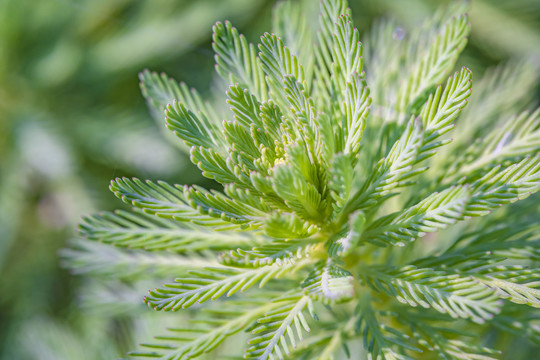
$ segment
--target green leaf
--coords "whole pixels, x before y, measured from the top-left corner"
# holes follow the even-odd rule
[[[190,320],[190,327],[182,328],[169,328],[168,336],[160,336],[154,337],[160,344],[142,344],[141,346],[152,349],[148,351],[130,352],[129,356],[152,357],[159,357],[165,359],[186,360],[198,357],[213,350],[229,337],[247,328],[265,313],[278,306],[278,304],[262,299],[250,299],[248,307],[245,301],[229,302],[225,305],[220,303],[219,308],[199,310],[199,320]]]
[[[259,46],[260,51],[259,55],[262,63],[262,68],[267,76],[267,80],[271,90],[273,100],[279,105],[283,107],[287,104],[286,100],[286,95],[283,89],[283,81],[286,76],[291,76],[305,87],[304,80],[304,71],[298,60],[283,43],[281,39],[274,34],[265,33],[261,38],[261,42]]]
[[[246,128],[249,129],[253,123],[256,127],[262,127],[263,124],[259,114],[261,105],[255,96],[251,94],[248,90],[237,84],[229,87],[227,93],[228,97],[227,102],[230,106],[236,120]]]
[[[326,212],[326,203],[316,187],[312,184],[307,182],[305,178],[299,175],[299,171],[292,165],[280,164],[274,168],[273,183],[273,189],[278,196],[285,201],[286,205],[296,213],[300,217],[306,220],[318,222],[324,220],[323,216]]]
[[[161,217],[200,224],[211,225],[223,229],[237,229],[241,228],[241,224],[235,224],[225,220],[202,214],[196,209],[189,205],[184,193],[184,187],[179,185],[173,186],[161,181],[155,183],[148,180],[145,182],[135,178],[131,180],[127,178],[118,178],[111,182],[110,188],[116,196],[125,202],[133,205],[143,210],[144,212]]]
[[[365,122],[370,110],[371,99],[369,96],[369,90],[365,82],[358,73],[352,73],[349,81],[346,85],[345,96],[345,100],[342,106],[342,111],[344,115],[344,122],[342,126],[343,131],[344,143],[343,148],[338,148],[346,154],[351,154],[353,158],[357,157],[361,141],[365,126]]]
[[[375,167],[370,176],[364,183],[360,190],[355,193],[349,200],[345,206],[343,212],[345,214],[355,210],[365,210],[371,208],[389,196],[394,189],[410,184],[405,181],[426,170],[424,169],[413,169],[413,166],[418,156],[419,151],[424,138],[422,124],[417,120],[412,118],[402,135],[394,144],[386,157],[380,160]]]
[[[488,68],[484,75],[475,84],[475,91],[471,98],[471,103],[464,112],[462,121],[458,123],[458,129],[461,136],[455,139],[456,144],[467,146],[478,137],[483,137],[484,128],[495,125],[501,119],[507,118],[520,111],[524,108],[531,105],[531,101],[534,96],[534,90],[540,77],[540,69],[532,62],[526,59],[512,60],[495,67]]]
[[[409,58],[405,54],[409,47],[409,42],[405,39],[401,39],[396,36],[397,31],[404,30],[394,20],[390,19],[377,20],[368,33],[363,36],[363,47],[365,63],[365,77],[370,88],[373,100],[372,113],[374,119],[368,125],[378,128],[389,122],[395,122],[400,114],[396,114],[395,110],[398,93],[401,87],[401,82],[405,76],[409,74],[410,68],[406,68],[404,64]]]
[[[202,268],[206,266],[214,266],[218,265],[216,260],[192,253],[181,256],[167,252],[152,252],[129,249],[121,249],[91,241],[79,239],[68,249],[62,249],[60,255],[62,265],[70,269],[72,273],[79,275],[91,275],[95,277],[107,279],[118,279],[130,281],[140,281],[147,279],[163,278],[173,273],[180,273],[190,269]],[[193,250],[207,250],[200,247]]]
[[[410,105],[415,102],[416,98],[421,98],[423,93],[442,81],[453,67],[457,59],[467,42],[467,36],[470,30],[470,26],[468,18],[465,14],[456,18],[449,20],[441,32],[432,42],[426,52],[421,59],[415,66],[410,76],[402,87],[398,95],[397,112],[405,112]]]
[[[281,139],[281,135],[288,135],[288,132],[284,132],[281,126],[285,126],[284,121],[284,117],[282,112],[280,108],[270,99],[269,101],[262,103],[260,109],[260,115],[262,119],[263,123],[264,130],[269,133],[270,136],[275,139]],[[282,153],[276,149],[276,153],[279,155]]]
[[[301,286],[309,296],[324,303],[328,303],[332,304],[339,302],[347,301],[353,298],[355,294],[353,283],[354,283],[354,278],[350,272],[340,267],[329,260],[328,262],[320,264],[310,273]]]
[[[229,150],[229,155],[228,160],[244,172],[246,175],[253,171],[262,171],[264,175],[267,171],[267,166],[270,164],[263,164],[260,160],[262,154],[255,142],[250,129],[243,126],[236,121],[231,122],[224,122],[224,131],[227,141],[230,145]]]
[[[275,310],[266,313],[265,316],[257,321],[259,325],[252,331],[257,336],[249,341],[250,347],[247,349],[244,357],[247,359],[256,359],[261,360],[281,358],[290,354],[289,345],[295,348],[297,341],[303,341],[302,329],[308,332],[311,330],[303,314],[304,309],[311,306],[311,301],[309,297],[304,295],[292,295],[277,300],[282,306]]]
[[[468,186],[457,186],[445,190],[440,193],[434,193],[419,203],[398,213],[382,217],[371,224],[362,235],[362,240],[384,246],[388,244],[392,245],[403,246],[412,241],[429,233],[444,229],[462,219],[464,211],[468,202],[471,198],[471,193]]]
[[[463,163],[456,177],[465,175],[499,161],[499,162],[509,158],[521,157],[540,151],[540,108],[532,113],[526,111],[507,120],[505,125],[501,128],[496,128],[487,135],[478,143],[474,147],[468,155],[472,152],[475,156],[474,161]]]
[[[349,198],[350,193],[352,189],[354,177],[354,170],[350,156],[343,154],[337,154],[333,157],[329,171],[329,185],[331,196],[335,202],[334,207],[335,211],[336,211],[343,207]]]
[[[498,266],[479,271],[474,275],[475,279],[492,289],[496,290],[499,297],[507,299],[518,304],[524,304],[532,306],[536,308],[540,308],[540,269],[528,269],[522,266]]]
[[[143,249],[149,251],[157,251],[166,250],[176,252],[198,251],[209,249],[215,250],[228,249],[233,249],[244,244],[256,244],[264,239],[248,232],[216,231],[184,222],[161,218],[138,211],[132,212],[118,210],[114,212],[106,212],[84,217],[79,229],[81,235],[93,241],[99,241],[121,247],[128,247],[134,249]]]
[[[264,74],[261,70],[261,65],[260,60],[256,55],[255,47],[247,42],[244,36],[238,33],[237,29],[233,27],[227,20],[225,24],[218,22],[214,25],[213,32],[213,48],[216,53],[216,69],[223,79],[233,84],[238,83],[246,88],[260,100],[266,100],[267,96],[266,83],[264,78]]]
[[[222,184],[226,184],[238,182],[242,183],[249,182],[249,179],[238,172],[236,167],[232,164],[230,165],[225,156],[211,149],[208,149],[202,146],[198,147],[193,146],[190,152],[191,156],[190,157],[191,162],[197,166],[205,177],[215,180]]]
[[[524,199],[533,193],[540,190],[540,153],[535,156],[524,159],[517,163],[511,165],[502,170],[500,165],[495,167],[472,185],[472,189],[473,197],[466,207],[465,216],[482,216],[490,213],[491,210],[500,206]]]
[[[298,1],[280,1],[275,6],[272,13],[272,25],[273,33],[279,34],[285,45],[290,49],[291,53],[297,56],[300,62],[306,70],[307,79],[311,78],[313,63],[313,32],[310,26],[310,20],[308,16],[310,1],[296,2]]]
[[[414,360],[410,357],[402,349],[406,349],[418,352],[422,352],[421,350],[409,344],[409,336],[379,321],[377,317],[377,313],[370,304],[370,296],[366,294],[360,300],[355,310],[355,330],[357,334],[362,335],[363,339],[363,346],[367,351],[370,358],[374,359],[397,360]],[[396,351],[397,347],[401,351]]]
[[[301,219],[293,214],[279,212],[275,212],[265,219],[264,229],[266,235],[278,239],[301,239],[309,237],[317,232],[317,226]]]
[[[220,258],[220,262],[229,266],[253,266],[258,267],[275,263],[280,264],[294,263],[300,259],[310,257],[320,242],[316,239],[296,239],[284,241],[275,240],[270,244],[249,249],[245,249],[239,248],[235,251],[231,251],[227,253],[223,253]]]
[[[458,335],[469,335],[455,328],[450,328],[435,326],[429,324],[439,319],[430,314],[423,315],[417,312],[403,311],[399,311],[399,313],[392,314],[400,321],[410,327],[413,335],[418,341],[419,344],[431,352],[435,352],[441,359],[448,360],[497,360],[490,355],[500,354],[500,352],[486,347],[476,345],[471,343],[470,338],[464,341],[457,338],[449,338]]]
[[[358,211],[351,214],[349,218],[347,231],[346,235],[343,236],[336,239],[331,239],[328,243],[328,254],[333,257],[336,256],[345,256],[350,253],[356,248],[364,231],[365,227],[366,219],[362,211]]]
[[[209,121],[209,127],[211,127],[215,134],[219,134],[219,129],[220,121],[219,117],[208,103],[203,101],[198,92],[194,89],[189,89],[185,83],[180,83],[163,73],[159,74],[145,70],[139,74],[140,85],[143,95],[147,101],[153,114],[159,122],[164,121],[164,113],[168,106],[175,100],[183,104],[189,109],[197,110],[203,113],[201,117]]]
[[[260,210],[230,198],[219,192],[214,190],[210,192],[200,187],[194,185],[190,187],[184,186],[184,194],[186,199],[192,207],[197,209],[201,213],[213,217],[219,218],[232,223],[244,224],[247,223],[253,228],[257,228],[266,215],[266,213]],[[267,207],[266,211],[271,210]]]
[[[472,74],[470,70],[466,68],[462,68],[461,72],[456,72],[453,76],[449,78],[443,91],[441,86],[438,86],[435,93],[431,94],[421,109],[420,116],[425,130],[424,139],[416,163],[420,162],[434,155],[437,148],[450,142],[452,140],[441,141],[437,141],[440,137],[454,128],[453,122],[461,113],[463,109],[467,104],[467,99],[470,97],[472,81],[471,83]]]
[[[315,49],[315,78],[314,89],[322,103],[328,106],[334,96],[334,91],[333,80],[331,79],[333,59],[334,33],[335,33],[336,23],[339,19],[340,15],[346,14],[347,10],[347,2],[343,0],[323,0],[320,5],[319,26],[317,46]]]
[[[184,277],[175,279],[175,283],[164,284],[163,287],[150,291],[148,296],[145,297],[145,303],[157,310],[176,311],[182,308],[187,308],[192,306],[197,303],[200,304],[210,300],[215,300],[224,295],[230,296],[239,291],[244,291],[258,283],[260,288],[272,279],[281,277],[295,272],[308,265],[314,261],[311,259],[304,259],[292,264],[274,264],[252,269],[248,268],[219,267],[207,268],[203,270],[194,270],[188,271],[188,277]]]
[[[214,127],[201,112],[198,116],[186,108],[185,105],[175,100],[167,106],[166,117],[167,127],[189,146],[201,146],[207,148],[211,148],[215,146],[214,144],[219,144],[223,140],[217,138],[216,134],[217,132],[212,128]],[[218,134],[222,137],[221,133]]]
[[[443,271],[438,271],[430,269],[423,269],[412,266],[406,266],[398,269],[389,269],[370,267],[365,269],[364,273],[366,277],[367,284],[376,290],[385,293],[403,303],[415,307],[419,305],[425,308],[433,308],[441,313],[445,313],[454,318],[466,318],[481,324],[491,319],[499,312],[502,305],[496,293],[492,290],[468,276],[463,277],[457,274],[448,274]]]
[[[359,32],[354,27],[351,17],[348,15],[341,15],[337,20],[334,32],[333,51],[333,58],[332,75],[337,86],[344,94],[347,90],[347,83],[351,82],[354,74],[361,74],[363,69],[362,46],[359,40]]]
[[[430,95],[423,107],[419,119],[411,118],[406,129],[394,144],[386,157],[380,160],[371,174],[360,190],[350,199],[344,211],[345,214],[356,209],[366,210],[383,201],[397,188],[414,184],[410,180],[428,168],[414,168],[413,166],[434,155],[440,146],[447,144],[452,140],[437,141],[439,138],[453,128],[453,122],[461,112],[470,94],[471,80],[471,72],[464,67],[460,72],[449,78],[443,91],[440,86],[436,89],[435,93]]]

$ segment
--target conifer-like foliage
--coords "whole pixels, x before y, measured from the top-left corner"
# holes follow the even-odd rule
[[[440,12],[403,39],[392,22],[379,23],[362,44],[344,0],[322,0],[318,25],[311,24],[297,2],[282,2],[277,5],[273,33],[264,33],[258,45],[251,44],[228,22],[215,24],[213,36],[217,72],[229,85],[226,94],[230,112],[222,115],[201,99],[197,92],[165,76],[146,71],[141,74],[141,88],[155,114],[165,113],[166,125],[190,148],[191,160],[205,175],[223,185],[223,191],[118,177],[110,186],[115,195],[135,208],[131,210],[85,217],[80,232],[89,239],[131,249],[132,268],[167,274],[171,281],[149,292],[144,301],[157,311],[188,311],[192,319],[130,355],[179,360],[196,358],[218,348],[213,358],[282,359],[487,359],[498,358],[498,350],[484,347],[484,335],[504,330],[537,343],[540,339],[535,308],[540,307],[540,271],[533,265],[540,259],[538,226],[530,218],[532,205],[513,208],[510,214],[478,219],[503,206],[525,198],[540,189],[540,110],[511,116],[495,108],[508,99],[503,90],[515,86],[503,70],[486,75],[486,87],[466,110],[472,90],[472,72],[464,67],[453,73],[458,56],[466,44],[470,26],[463,3]],[[222,342],[232,342],[237,353],[218,350]],[[123,271],[112,262],[100,264],[100,270]],[[237,334],[249,334],[242,354],[239,344],[244,337]]]

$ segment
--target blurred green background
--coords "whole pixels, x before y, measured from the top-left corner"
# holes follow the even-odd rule
[[[140,94],[137,74],[145,68],[161,71],[196,88],[207,97],[220,85],[215,78],[211,45],[211,27],[216,21],[228,19],[253,42],[271,27],[272,0],[0,0],[0,325],[0,359],[115,359],[175,320],[174,316],[155,314],[141,305],[147,286],[143,283],[134,288],[127,280],[124,289],[74,276],[61,266],[60,252],[76,234],[75,229],[81,215],[101,210],[111,210],[123,206],[108,190],[109,180],[120,175],[181,183],[210,185],[189,162],[188,156],[164,134],[164,126],[153,121]],[[472,32],[468,46],[457,64],[469,66],[478,77],[489,67],[512,58],[527,58],[540,67],[540,0],[473,0],[471,6]],[[406,29],[417,25],[444,1],[412,0],[350,0],[356,24],[364,33],[381,17],[393,17]],[[92,259],[94,265],[113,256],[96,245],[91,252],[100,259]]]

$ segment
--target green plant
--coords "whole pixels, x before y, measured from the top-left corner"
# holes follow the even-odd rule
[[[276,9],[275,32],[285,38],[265,33],[256,49],[228,23],[216,23],[213,34],[217,72],[231,84],[226,93],[233,119],[224,120],[195,92],[167,77],[146,71],[141,74],[141,86],[151,108],[158,113],[164,110],[168,128],[191,148],[191,160],[208,177],[223,185],[223,191],[122,178],[112,181],[111,191],[135,209],[85,217],[80,230],[86,238],[132,249],[92,268],[88,259],[77,265],[89,272],[135,277],[150,273],[178,276],[173,282],[151,291],[144,301],[155,310],[172,311],[187,309],[189,323],[130,355],[176,359],[195,358],[215,349],[229,337],[252,333],[243,357],[261,359],[334,359],[356,354],[374,359],[490,359],[498,354],[481,340],[500,336],[502,330],[540,344],[538,316],[531,307],[540,307],[539,272],[533,265],[540,258],[538,225],[533,221],[536,208],[533,202],[479,219],[502,206],[525,198],[540,188],[540,110],[507,118],[505,111],[527,97],[508,100],[507,91],[515,78],[502,68],[482,80],[489,85],[476,99],[480,107],[465,108],[471,95],[471,72],[465,67],[447,78],[466,43],[469,29],[465,3],[446,9],[404,38],[390,22],[380,24],[362,46],[344,0],[323,0],[317,33],[310,26],[297,3],[281,2]],[[236,358],[241,354],[235,346],[218,351],[225,358]],[[516,63],[507,68],[533,72],[526,64]],[[462,124],[454,129],[455,120],[463,113]]]

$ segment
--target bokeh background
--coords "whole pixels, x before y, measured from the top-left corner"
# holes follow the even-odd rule
[[[75,243],[76,227],[81,215],[97,211],[121,208],[122,204],[108,190],[109,181],[116,176],[134,176],[177,183],[195,183],[213,187],[190,163],[187,154],[165,134],[164,126],[151,118],[139,89],[138,73],[145,68],[166,73],[193,86],[206,96],[211,96],[217,86],[211,46],[211,27],[216,21],[228,19],[253,42],[271,27],[271,12],[276,0],[0,0],[0,359],[113,359],[122,357],[138,343],[149,339],[177,318],[154,313],[142,305],[142,298],[147,288],[145,283],[131,284],[129,270],[129,261],[119,263],[118,271],[127,273],[122,286],[108,284],[106,276],[100,281],[86,279],[64,268],[71,255],[86,245]],[[470,15],[472,30],[468,46],[457,64],[469,66],[477,77],[490,67],[511,59],[525,59],[540,68],[540,0],[472,0]],[[381,17],[393,18],[406,29],[416,26],[446,1],[414,0],[349,0],[357,26],[363,34]],[[99,273],[99,262],[118,261],[119,255],[96,246],[88,251],[92,258],[80,259],[80,268]],[[538,87],[532,97],[539,98]]]

